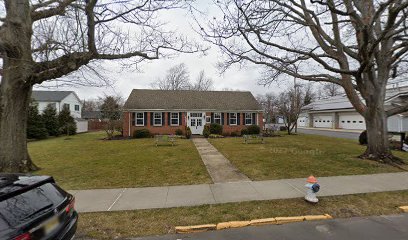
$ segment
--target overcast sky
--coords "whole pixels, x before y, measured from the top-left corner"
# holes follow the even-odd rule
[[[231,68],[221,75],[216,67],[217,62],[222,58],[217,46],[210,46],[211,48],[207,51],[207,55],[197,54],[180,54],[176,57],[169,59],[162,59],[151,61],[146,61],[139,65],[140,71],[136,71],[129,69],[122,71],[121,67],[118,62],[106,61],[103,65],[106,70],[104,76],[112,82],[112,86],[106,87],[89,87],[79,86],[63,87],[59,86],[57,81],[46,83],[53,90],[75,90],[81,99],[91,99],[106,95],[119,95],[126,99],[132,90],[136,88],[151,88],[151,84],[156,80],[163,77],[168,69],[173,66],[181,63],[185,63],[189,69],[191,81],[194,81],[200,71],[204,70],[207,76],[213,79],[215,90],[222,90],[226,88],[230,89],[250,91],[255,95],[271,92],[278,93],[293,83],[293,79],[288,76],[288,81],[281,83],[274,83],[269,86],[261,86],[257,84],[260,76],[261,69],[254,65],[248,64],[242,70],[236,66]],[[191,28],[197,26],[192,17],[184,10],[169,10],[161,13],[159,17],[165,22],[167,22],[166,30],[175,30],[199,42],[206,44],[196,32]],[[209,20],[217,16],[217,9],[210,3],[213,1],[197,1],[197,8],[207,13]],[[35,89],[50,89],[39,86],[35,86]],[[0,15],[6,11],[0,9]],[[321,86],[316,82],[315,87]]]
[[[268,87],[261,86],[257,84],[260,74],[260,69],[253,65],[249,65],[242,69],[237,67],[233,67],[221,75],[216,67],[221,55],[217,46],[210,46],[211,48],[204,57],[202,54],[180,54],[179,56],[169,59],[162,59],[151,61],[146,61],[140,65],[141,72],[129,70],[121,71],[119,63],[105,62],[103,67],[108,71],[104,75],[113,82],[113,86],[100,88],[96,87],[84,87],[80,86],[72,87],[54,87],[53,90],[75,90],[81,99],[85,99],[96,98],[105,94],[119,94],[126,99],[133,88],[151,88],[151,83],[157,79],[164,76],[167,69],[177,64],[185,63],[189,69],[190,77],[193,81],[201,70],[205,71],[206,75],[213,79],[215,90],[230,89],[251,91],[254,95],[261,94],[268,92],[279,92],[279,87],[285,86],[285,84],[273,84]],[[193,30],[191,26],[196,26],[193,18],[184,11],[178,10],[172,10],[161,13],[160,17],[169,24],[166,26],[170,29],[174,29],[204,44],[200,36]],[[200,10],[208,13],[211,18],[217,14],[216,9],[210,5],[210,1],[200,1],[199,6]],[[37,85],[35,89],[45,89]],[[56,86],[59,85],[54,82],[50,85]]]

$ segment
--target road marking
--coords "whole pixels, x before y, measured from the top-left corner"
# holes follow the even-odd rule
[[[112,210],[111,209],[116,203],[125,191],[126,189],[125,187],[120,193],[118,196],[115,200],[110,206],[107,210],[108,211]]]

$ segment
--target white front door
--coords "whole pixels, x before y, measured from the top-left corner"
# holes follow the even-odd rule
[[[187,120],[188,126],[189,127],[190,127],[192,134],[195,134],[202,135],[203,129],[204,129],[205,119],[205,112],[190,112],[187,114],[188,118]]]

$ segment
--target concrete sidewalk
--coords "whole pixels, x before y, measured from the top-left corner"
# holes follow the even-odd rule
[[[303,197],[305,193],[305,178],[298,179],[288,179],[264,181],[221,183],[197,185],[159,187],[111,189],[102,189],[69,191],[76,196],[76,209],[80,212],[96,212],[130,210],[160,208],[165,208],[234,202],[281,199]],[[330,196],[350,194],[404,190],[408,190],[408,172],[403,172],[399,173],[392,173],[365,175],[324,177],[318,178],[321,189],[318,196]]]

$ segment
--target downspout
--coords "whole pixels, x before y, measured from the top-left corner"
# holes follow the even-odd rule
[[[130,133],[131,129],[130,130],[131,126],[131,115],[129,111],[128,114],[129,123],[128,134],[129,138],[131,135]]]

